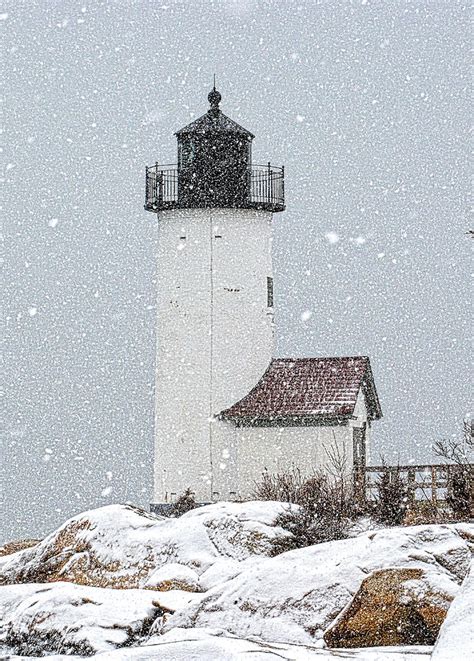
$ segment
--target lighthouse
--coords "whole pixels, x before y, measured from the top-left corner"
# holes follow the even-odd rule
[[[296,463],[307,474],[324,464],[324,440],[348,446],[351,464],[366,461],[370,423],[381,415],[368,358],[274,358],[272,238],[273,214],[284,211],[284,167],[252,164],[253,134],[225,115],[220,108],[221,96],[214,86],[208,96],[210,107],[205,114],[177,132],[177,164],[147,166],[145,209],[156,214],[158,231],[157,254],[157,304],[154,436],[155,442],[153,510],[164,511],[189,487],[199,503],[248,498],[263,470],[281,471]]]
[[[190,486],[199,502],[210,502],[222,496],[222,477],[235,469],[235,447],[218,448],[216,437],[217,414],[246,395],[267,368],[273,353],[273,279],[271,245],[273,213],[284,210],[284,168],[269,165],[254,166],[251,159],[253,134],[223,114],[220,108],[221,96],[215,87],[208,96],[210,107],[206,114],[177,132],[178,151],[177,166],[154,166],[146,169],[146,209],[156,212],[158,222],[156,367],[154,500],[158,503],[169,503]]]

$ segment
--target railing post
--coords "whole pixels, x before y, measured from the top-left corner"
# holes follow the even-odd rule
[[[163,199],[163,180],[162,173],[159,172],[159,166],[158,162],[155,163],[156,177],[156,196],[159,207],[163,206],[162,205]]]
[[[148,187],[149,189],[148,172],[148,166],[146,166],[145,189],[145,200],[146,206],[148,206],[149,198]]]
[[[281,199],[283,205],[285,202],[285,192],[284,181],[284,170],[285,170],[284,166],[282,166],[281,171],[282,171],[281,184]]]
[[[267,184],[267,202],[271,204],[272,199],[271,188],[271,165],[269,161],[268,163]]]

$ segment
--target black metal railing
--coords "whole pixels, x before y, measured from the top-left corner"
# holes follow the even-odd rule
[[[183,185],[184,177],[176,165],[156,165],[146,168],[146,180],[145,209],[154,212],[162,210],[176,208],[229,206],[231,207],[261,209],[272,211],[284,211],[284,168],[268,165],[252,165],[247,168],[247,176],[243,178],[241,194],[236,197],[234,189],[228,203],[222,202],[222,194],[216,202],[216,198],[206,194],[199,196],[199,201],[192,200],[188,189]]]
[[[178,196],[178,171],[175,165],[158,166],[157,164],[154,166],[146,168],[146,195],[145,208],[149,210],[158,210],[164,208],[164,205],[176,203]]]

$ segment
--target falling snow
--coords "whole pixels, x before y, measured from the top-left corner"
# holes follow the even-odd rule
[[[8,271],[5,294],[8,323],[6,438],[4,453],[5,539],[41,535],[77,511],[116,501],[148,505],[152,490],[156,219],[143,211],[144,166],[175,153],[174,131],[207,110],[206,97],[216,73],[225,112],[255,133],[253,161],[285,164],[287,211],[274,221],[275,313],[278,356],[370,355],[385,416],[374,434],[373,459],[431,461],[430,446],[437,438],[457,436],[469,405],[466,360],[469,331],[467,200],[469,196],[467,134],[469,116],[468,13],[464,2],[350,3],[281,2],[276,0],[188,3],[47,3],[10,3],[0,18],[4,24],[4,63],[8,103],[5,114]]]

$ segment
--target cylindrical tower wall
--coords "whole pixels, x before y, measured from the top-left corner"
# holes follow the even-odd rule
[[[188,487],[193,489],[199,502],[211,502],[219,457],[213,457],[213,431],[218,423],[214,416],[246,395],[259,379],[271,361],[273,346],[273,308],[269,306],[268,279],[272,278],[271,241],[272,213],[265,211],[234,209],[177,209],[158,213],[157,306],[156,399],[155,418],[155,503],[169,503]]]

